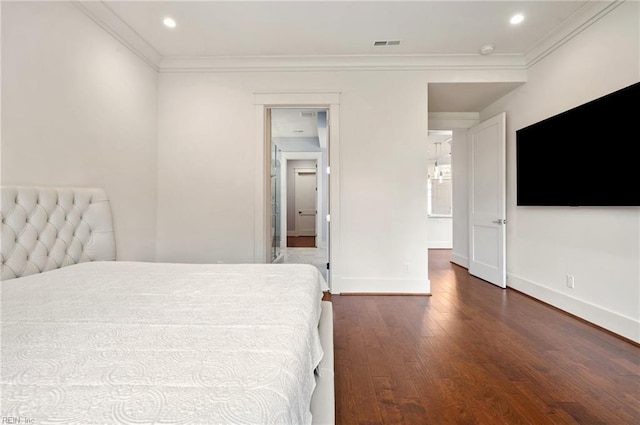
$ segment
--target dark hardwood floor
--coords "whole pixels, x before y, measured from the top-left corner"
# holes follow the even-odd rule
[[[316,247],[315,236],[296,236],[298,237],[291,236],[287,236],[287,247]]]
[[[357,424],[509,424],[600,424],[613,425],[640,424],[640,347],[510,289],[504,290],[469,275],[467,269],[449,263],[450,250],[431,250],[429,264],[432,296],[326,295],[333,302],[334,314],[336,425]]]

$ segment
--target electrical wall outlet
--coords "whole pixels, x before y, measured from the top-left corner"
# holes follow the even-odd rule
[[[410,264],[408,263],[404,263],[403,265],[403,269],[404,273],[409,273],[410,271]]]
[[[574,281],[574,276],[572,275],[567,275],[566,278],[566,283],[567,287],[572,288],[573,290],[575,282]]]

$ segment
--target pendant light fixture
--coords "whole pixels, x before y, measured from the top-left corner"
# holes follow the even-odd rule
[[[439,157],[440,146],[441,142],[435,142],[436,152],[435,163],[435,167],[434,174],[439,180],[441,183],[441,177],[442,173],[439,169],[438,163]]]

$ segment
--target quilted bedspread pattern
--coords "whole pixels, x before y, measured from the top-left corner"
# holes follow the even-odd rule
[[[325,280],[314,266],[289,264],[201,265],[98,261],[78,264],[51,271],[2,282],[2,316],[1,415],[35,423],[102,424],[311,424],[310,400],[315,386],[314,370],[323,356],[317,329]]]

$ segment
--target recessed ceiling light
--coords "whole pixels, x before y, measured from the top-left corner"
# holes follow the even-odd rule
[[[512,16],[510,20],[510,23],[515,25],[521,23],[524,19],[524,15],[520,14],[516,14]]]
[[[171,28],[177,27],[176,26],[176,22],[172,18],[168,17],[163,20],[163,24],[168,27]]]

